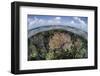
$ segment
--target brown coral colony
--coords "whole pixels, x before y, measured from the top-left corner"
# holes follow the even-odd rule
[[[51,39],[50,37],[49,44],[50,49],[61,48],[70,48],[71,44],[71,36],[70,35],[65,33],[55,32],[53,36],[52,37]]]

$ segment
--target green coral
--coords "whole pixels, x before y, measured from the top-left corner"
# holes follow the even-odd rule
[[[55,58],[55,57],[54,53],[55,55],[54,51],[49,51],[46,55],[46,60],[51,60]]]

